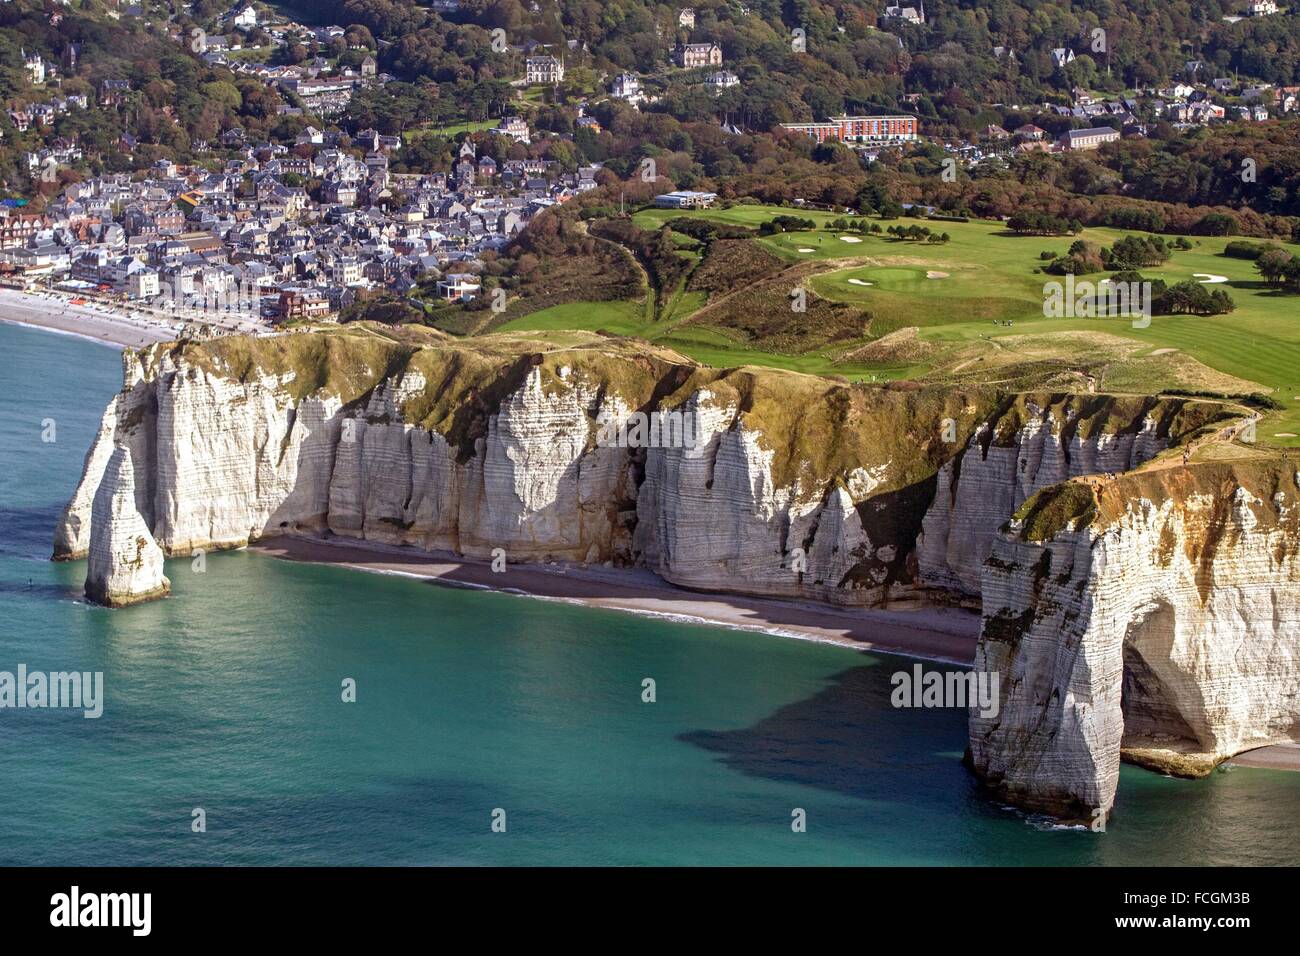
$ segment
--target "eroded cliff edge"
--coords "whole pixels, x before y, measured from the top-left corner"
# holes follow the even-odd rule
[[[1001,703],[996,717],[970,716],[971,759],[976,772],[1014,804],[1088,822],[1106,817],[1114,804],[1121,756],[1182,777],[1208,773],[1218,762],[1239,752],[1300,737],[1300,494],[1294,462],[1262,456],[1146,469],[1113,478],[1079,479],[1047,489],[1028,501],[994,543],[983,573],[984,622],[975,669],[1000,673]]]
[[[1232,414],[1218,404],[1187,399],[1057,394],[1006,395],[993,390],[856,385],[770,369],[709,369],[641,343],[578,335],[570,348],[548,348],[528,337],[490,337],[466,343],[411,331],[399,335],[351,326],[342,330],[158,346],[126,356],[124,389],[109,405],[79,486],[55,534],[55,558],[80,557],[89,545],[91,502],[113,447],[131,450],[138,510],[168,556],[239,546],[273,533],[325,533],[485,558],[502,548],[510,561],[553,560],[643,565],[680,586],[865,605],[925,600],[978,602],[981,566],[998,529],[1031,494],[1074,475],[1128,469]],[[698,433],[696,447],[624,447],[601,441],[602,424],[634,415],[689,417]]]

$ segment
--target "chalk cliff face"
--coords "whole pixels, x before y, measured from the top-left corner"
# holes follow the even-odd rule
[[[970,714],[970,748],[975,771],[1015,804],[1090,822],[1108,814],[1114,803],[1121,753],[1139,763],[1186,777],[1208,773],[1220,760],[1246,750],[1300,736],[1300,506],[1294,468],[1282,461],[1254,460],[1145,470],[1114,479],[1073,482],[1047,490],[1030,502],[995,543],[983,573],[984,623],[975,669],[1000,673],[1001,707],[994,718]]]
[[[1239,416],[1219,404],[1188,399],[1062,394],[1005,394],[978,388],[855,385],[769,369],[709,369],[643,343],[578,334],[562,349],[524,335],[455,341],[424,330],[347,327],[325,332],[159,346],[126,357],[124,389],[112,402],[55,538],[55,558],[74,558],[143,529],[168,556],[237,546],[274,534],[324,534],[516,562],[554,560],[646,567],[685,587],[866,606],[983,602],[984,628],[975,666],[999,673],[1000,707],[996,717],[971,716],[971,758],[975,771],[1013,803],[1086,819],[1113,803],[1119,754],[1179,772],[1197,772],[1229,753],[1296,735],[1300,605],[1292,557],[1298,540],[1295,478],[1272,462],[1251,472],[1226,466],[1141,467],[1167,448],[1212,434]],[[102,533],[96,505],[106,487],[116,503]]]
[[[698,368],[679,356],[595,337],[569,349],[534,354],[518,339],[476,346],[343,331],[152,348],[127,358],[125,389],[109,406],[80,484],[56,533],[55,557],[78,557],[89,547],[88,509],[110,448],[120,443],[134,452],[137,508],[166,554],[242,546],[270,533],[324,533],[489,558],[500,549],[510,561],[557,560],[644,565],[680,585],[862,605],[978,598],[979,570],[997,529],[1032,492],[1069,476],[1104,468],[1129,468],[1222,412],[1211,403],[1061,395],[1004,396],[977,390],[868,388],[772,370]],[[606,441],[603,424],[626,422],[634,413],[685,420],[687,443],[666,428],[656,441]]]
[[[1031,396],[996,420],[981,424],[962,455],[944,463],[938,472],[936,493],[924,519],[917,549],[921,576],[932,584],[975,596],[981,593],[981,568],[999,528],[1036,492],[1072,477],[1090,474],[1127,471],[1148,460],[1205,421],[1200,415],[1190,415],[1187,405],[1147,399],[1137,404],[1119,403],[1111,397],[1064,396],[1040,405]]]
[[[136,508],[134,473],[129,449],[122,445],[113,451],[106,464],[92,502],[91,529],[85,590],[90,600],[112,607],[118,607],[164,597],[170,591],[170,583],[163,573],[163,554]]]

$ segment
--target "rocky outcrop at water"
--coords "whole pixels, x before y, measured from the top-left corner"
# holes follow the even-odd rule
[[[163,554],[136,508],[134,479],[130,451],[121,445],[113,451],[102,473],[92,503],[85,593],[89,600],[111,607],[120,607],[167,596],[171,584],[163,573]]]
[[[1300,730],[1300,496],[1293,465],[1266,458],[1141,471],[1109,481],[1081,481],[1055,486],[1032,499],[995,543],[983,573],[984,624],[975,669],[999,673],[1002,700],[994,718],[970,712],[971,761],[978,774],[1016,805],[1090,822],[1106,817],[1114,805],[1121,757],[1182,777],[1204,775],[1225,758],[1256,747],[1295,740]]]

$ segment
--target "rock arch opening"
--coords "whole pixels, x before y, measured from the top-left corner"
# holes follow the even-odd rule
[[[1195,682],[1182,670],[1174,655],[1178,624],[1175,608],[1165,600],[1157,600],[1137,611],[1123,639],[1121,706],[1123,725],[1121,752],[1129,761],[1166,772],[1178,773],[1179,758],[1184,755],[1198,754],[1212,748],[1197,730],[1198,695]]]

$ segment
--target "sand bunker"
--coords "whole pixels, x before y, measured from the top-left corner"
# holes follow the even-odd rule
[[[1282,438],[1292,438],[1297,437],[1296,433],[1284,432],[1279,433],[1275,433],[1273,437]]]
[[[1148,354],[1152,356],[1158,356],[1172,353],[1177,351],[1177,348],[1168,347],[1157,349]]]
[[[860,237],[850,236],[839,236],[839,240],[848,243],[859,243],[862,241]]]
[[[1204,273],[1194,273],[1193,277],[1197,279],[1203,284],[1210,284],[1225,283],[1229,281],[1228,276]]]
[[[865,281],[860,279],[855,278],[851,278],[847,280],[849,284],[852,284],[860,286],[871,286],[873,283],[869,281]]]
[[[940,279],[949,277],[949,273],[947,272],[935,270],[928,270],[925,276],[929,279]]]
[[[797,251],[801,253],[811,253],[815,251],[813,248],[807,247],[800,247]]]

